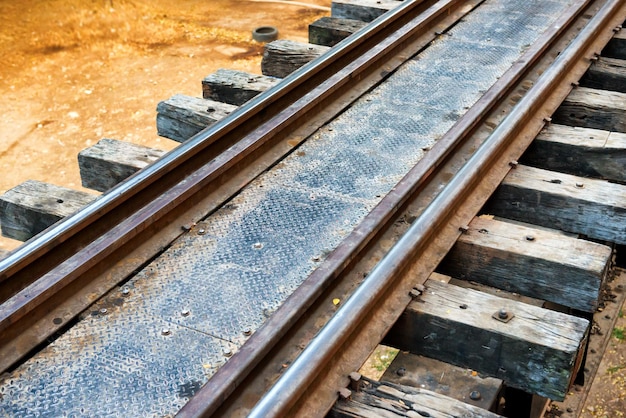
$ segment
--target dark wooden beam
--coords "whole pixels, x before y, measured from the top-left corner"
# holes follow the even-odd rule
[[[287,40],[277,40],[266,45],[262,60],[261,67],[262,73],[267,76],[283,78],[328,51],[330,47]]]
[[[524,164],[548,170],[556,171],[583,177],[592,177],[624,183],[626,178],[626,134],[587,128],[583,128],[554,124],[550,124],[537,136],[520,160]]]
[[[602,180],[584,178],[567,174],[520,165],[516,169],[512,169],[486,204],[484,213],[555,229],[583,235],[593,239],[607,241],[619,244],[626,244],[626,186]]]
[[[503,383],[501,379],[480,375],[470,369],[456,366],[430,358],[400,351],[389,366],[385,373],[379,380],[405,386],[425,389],[477,407],[495,412],[500,394],[503,388]]]
[[[626,132],[626,93],[604,91],[584,87],[574,88],[554,114],[552,118],[554,123],[598,129],[610,131],[622,132]]]
[[[506,385],[552,399],[563,400],[581,363],[588,335],[589,321],[584,319],[433,280],[427,280],[422,296],[410,303],[383,343],[408,351],[474,370],[479,373],[502,379]]]
[[[26,241],[63,218],[76,212],[96,198],[96,195],[50,184],[33,180],[29,180],[4,193],[0,198],[0,228],[3,236],[21,241]]]
[[[331,4],[331,13],[332,17],[357,20],[365,22],[370,22],[392,9],[401,4],[401,1],[395,0],[334,0]]]
[[[607,57],[621,59],[626,60],[626,31],[622,29],[614,35],[614,36],[608,43],[602,52],[602,55]]]
[[[626,60],[601,57],[587,71],[580,81],[581,86],[597,89],[626,93]]]
[[[177,94],[166,100],[159,103],[157,107],[157,131],[159,135],[179,142],[184,142],[202,130],[222,119],[236,109],[236,106],[211,100],[193,97]]]
[[[357,31],[367,25],[367,23],[359,20],[330,17],[323,17],[309,25],[309,43],[314,44],[332,47]]]
[[[149,164],[155,161],[165,154],[165,151],[155,149],[127,142],[104,138],[99,141],[94,145],[78,153],[78,160],[81,178],[83,187],[103,192],[108,190]]]
[[[358,391],[352,391],[349,397],[338,401],[329,413],[329,417],[340,418],[353,418],[360,417],[364,418],[385,417],[452,417],[475,418],[495,418],[501,416],[475,406],[467,404],[447,396],[421,388],[416,388],[385,382],[377,382],[363,378],[363,388]]]
[[[485,218],[476,218],[470,223],[468,231],[461,235],[452,249],[437,270],[456,278],[472,281],[538,299],[542,299],[586,312],[593,312],[598,308],[602,285],[605,281],[612,258],[612,249],[607,246],[567,236],[555,231],[541,229]]]
[[[216,72],[202,79],[203,98],[238,106],[242,105],[259,94],[280,82],[279,78],[253,74],[248,73],[241,71],[225,69],[218,69]]]

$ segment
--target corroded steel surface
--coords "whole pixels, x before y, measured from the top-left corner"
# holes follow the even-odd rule
[[[128,283],[129,296],[109,295],[106,315],[97,308],[51,345],[6,377],[0,386],[2,413],[48,413],[54,415],[165,415],[175,413],[230,355],[238,348],[341,241],[472,104],[504,73],[526,48],[571,2],[516,1],[488,2],[413,61],[407,63],[385,83],[367,95],[213,215],[196,226]]]

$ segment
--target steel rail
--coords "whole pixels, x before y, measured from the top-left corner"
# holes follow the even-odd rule
[[[451,218],[460,204],[489,171],[492,165],[513,140],[549,96],[560,80],[580,59],[600,29],[604,28],[621,6],[622,1],[608,1],[575,39],[559,56],[548,70],[542,74],[535,84],[454,177],[416,220],[409,229],[370,273],[360,286],[342,306],[250,412],[249,417],[256,418],[280,417],[286,416],[291,408],[306,391],[309,384],[319,373],[362,323],[395,280],[406,272],[410,262]]]
[[[175,216],[198,201],[206,190],[231,175],[246,158],[254,158],[307,120],[308,112],[321,108],[345,91],[357,80],[367,76],[400,51],[414,38],[430,28],[439,16],[444,16],[459,0],[441,0],[429,8],[430,2],[411,1],[405,2],[330,51],[319,59],[290,75],[275,87],[243,106],[226,119],[200,133],[133,177],[108,192],[78,213],[64,220],[30,241],[0,262],[0,281],[4,302],[0,308],[0,369],[4,370],[37,343],[57,329],[51,323],[44,331],[47,335],[27,339],[28,347],[16,351],[13,342],[41,315],[53,310],[61,291],[71,292],[93,279],[110,265],[121,259],[144,240],[148,240],[162,225],[174,222]],[[415,17],[425,9],[429,10],[428,18]],[[422,25],[406,24],[421,19]]]
[[[487,117],[489,113],[516,84],[536,63],[544,52],[551,46],[590,2],[586,1],[570,8],[547,30],[541,41],[534,43],[483,96],[435,145],[426,155],[373,210],[339,246],[324,261],[244,345],[201,389],[179,413],[178,417],[189,417],[210,416],[236,389],[258,364],[263,364],[264,357],[275,347],[279,345],[282,338],[316,301],[328,286],[337,279],[368,245],[415,193],[424,185],[437,169],[468,135],[476,127]]]

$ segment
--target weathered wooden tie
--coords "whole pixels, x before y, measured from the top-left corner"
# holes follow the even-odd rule
[[[515,169],[511,170],[487,203],[484,209],[485,213],[532,224],[583,235],[598,240],[602,240],[626,245],[626,186],[602,180],[586,178],[520,165]]]
[[[592,177],[624,183],[626,178],[626,134],[587,128],[571,127],[563,125],[552,124],[545,127],[532,143],[520,160],[523,164],[554,171],[585,177]]]
[[[626,132],[626,93],[598,90],[584,87],[574,88],[554,114],[552,118],[554,123],[620,132]]]
[[[0,260],[6,257],[9,253],[8,251],[0,249]]]
[[[385,13],[401,4],[401,1],[395,0],[334,0],[331,4],[331,17],[358,20],[365,22],[371,22]]]
[[[203,98],[238,106],[243,104],[259,94],[280,82],[279,78],[262,75],[251,74],[241,71],[225,69],[218,69],[216,72],[204,78],[202,82]]]
[[[266,45],[261,64],[261,70],[264,75],[273,77],[284,78],[304,65],[312,61],[323,54],[331,48],[324,46],[288,40],[277,40]]]
[[[0,228],[3,236],[21,241],[26,241],[63,218],[76,212],[96,198],[93,194],[88,193],[33,180],[29,180],[4,193],[0,198]]]
[[[222,119],[235,110],[237,107],[232,105],[216,101],[177,94],[166,100],[159,103],[157,107],[157,130],[159,135],[179,142],[184,142],[207,127]]]
[[[581,86],[597,89],[626,93],[626,60],[610,58],[600,57],[587,71],[580,81]]]
[[[560,400],[564,398],[581,363],[588,333],[589,321],[581,318],[433,280],[427,280],[423,294],[411,303],[390,331],[384,343],[416,354],[420,354],[462,367],[468,367],[480,373],[501,379],[509,386],[552,399]]]
[[[335,17],[323,17],[309,25],[309,43],[314,44],[332,47],[344,39],[356,32],[360,29],[367,25],[367,23],[359,20],[339,18]]]
[[[602,55],[607,57],[621,59],[626,59],[626,30],[622,30],[618,31],[608,43],[602,52]]]
[[[426,389],[406,386],[385,382],[377,382],[362,377],[362,389],[358,391],[353,391],[348,395],[347,391],[343,395],[344,399],[340,399],[334,406],[329,415],[336,418],[348,418],[361,417],[365,418],[382,417],[412,417],[453,417],[476,418],[495,418],[501,416],[483,409],[431,391]]]
[[[83,187],[103,192],[107,191],[136,172],[165,155],[165,151],[155,149],[127,142],[104,138],[94,145],[81,151],[78,155],[79,168]]]
[[[456,366],[430,358],[400,351],[391,363],[380,380],[400,385],[416,388],[422,388],[483,409],[496,412],[499,396],[503,388],[503,383],[501,379],[479,375],[470,369]]]
[[[453,277],[485,284],[497,288],[556,303],[586,312],[593,312],[597,309],[603,284],[607,276],[612,256],[612,248],[603,245],[567,236],[555,231],[535,228],[492,219],[474,218],[466,232],[460,236],[453,248],[439,267],[439,271]]]

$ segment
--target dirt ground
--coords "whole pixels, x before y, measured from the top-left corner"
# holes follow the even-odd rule
[[[28,179],[34,179],[81,190],[77,159],[78,152],[105,137],[128,141],[165,150],[173,149],[178,143],[156,136],[156,103],[178,93],[201,97],[201,79],[221,67],[259,73],[263,45],[252,40],[251,31],[258,26],[271,25],[278,27],[280,38],[308,41],[308,24],[329,13],[330,0],[305,0],[301,3],[261,0],[29,0],[14,1],[0,0],[0,49],[3,53],[0,75],[0,175],[0,194]],[[10,250],[18,246],[19,242],[0,237],[0,249]]]

